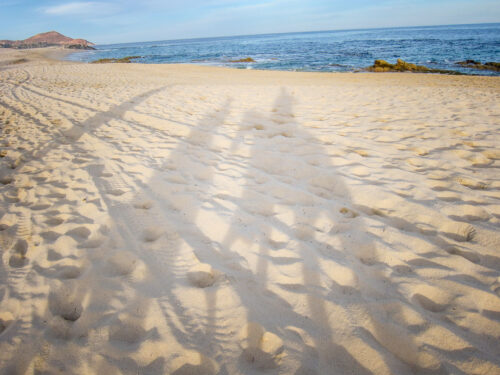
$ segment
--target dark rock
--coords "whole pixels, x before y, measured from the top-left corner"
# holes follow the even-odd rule
[[[498,62],[486,62],[484,65],[480,62],[473,60],[464,60],[466,61],[457,62],[456,64],[466,68],[468,68],[480,70],[488,70],[500,72],[500,63]]]
[[[231,60],[228,62],[234,63],[238,63],[251,62],[255,62],[255,60],[253,58],[249,57],[245,58],[244,58],[236,60]]]
[[[368,68],[369,71],[378,72],[392,72],[390,71],[403,72],[407,71],[414,72],[429,72],[430,69],[424,66],[418,66],[414,64],[406,62],[402,59],[398,59],[396,64],[392,64],[384,60],[375,60],[374,65]]]
[[[404,72],[427,73],[438,73],[445,74],[460,75],[461,73],[453,71],[436,69],[431,69],[424,66],[420,66],[415,64],[406,62],[402,59],[398,59],[396,64],[392,64],[384,60],[375,60],[374,65],[365,69],[368,71],[373,72]]]

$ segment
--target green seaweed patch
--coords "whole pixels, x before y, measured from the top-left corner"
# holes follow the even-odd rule
[[[109,58],[99,59],[92,62],[94,64],[114,63],[129,63],[133,62],[130,60],[138,59],[142,57],[140,56],[126,56],[128,57],[118,58]]]
[[[493,71],[500,72],[500,63],[498,62],[487,62],[483,64],[481,62],[473,60],[464,60],[466,61],[461,61],[456,63],[456,64],[466,68],[468,68],[480,70],[489,70]]]
[[[236,60],[229,60],[230,63],[252,63],[256,61],[253,58],[249,57],[245,58],[244,58]]]
[[[448,70],[434,69],[406,62],[402,59],[398,59],[396,64],[392,64],[384,60],[375,60],[374,65],[366,68],[367,71],[374,72],[404,72],[427,73],[435,73],[444,74],[459,75],[463,75],[463,73]]]

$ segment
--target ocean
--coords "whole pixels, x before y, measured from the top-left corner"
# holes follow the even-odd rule
[[[67,60],[89,62],[104,58],[119,58],[127,56],[142,56],[133,63],[183,63],[251,69],[336,72],[357,71],[373,64],[375,59],[383,59],[394,63],[399,57],[403,60],[436,69],[452,70],[464,73],[486,75],[500,75],[500,72],[470,69],[459,66],[457,62],[470,59],[482,62],[500,62],[500,23],[489,24],[459,25],[330,31],[220,37],[103,45],[97,45],[95,51],[78,52],[68,56]],[[230,62],[251,57],[256,62]]]

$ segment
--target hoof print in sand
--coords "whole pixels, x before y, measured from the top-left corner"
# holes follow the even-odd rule
[[[488,185],[484,182],[471,179],[464,177],[462,178],[458,178],[457,181],[461,185],[474,190],[483,190],[487,189]]]
[[[471,241],[474,237],[476,233],[474,227],[468,224],[459,222],[452,222],[443,225],[440,230],[445,236],[459,242],[466,242]]]
[[[139,342],[143,340],[146,336],[147,332],[138,320],[131,318],[126,319],[118,320],[116,324],[112,325],[109,332],[109,338],[114,341],[117,341],[129,344],[134,344]]]
[[[21,268],[28,264],[28,260],[26,257],[16,253],[17,254],[13,254],[9,259],[9,266],[13,268]]]
[[[205,288],[211,286],[215,283],[216,279],[216,275],[214,271],[210,265],[206,264],[200,264],[195,266],[188,271],[187,276],[190,283],[194,286],[201,288]]]
[[[491,215],[484,209],[480,207],[472,205],[457,205],[444,210],[443,211],[453,220],[464,222],[475,221],[486,221],[490,219]]]
[[[13,179],[13,177],[9,175],[3,175],[1,176],[0,177],[0,183],[4,185],[6,185],[12,183]]]
[[[192,351],[187,351],[173,361],[171,366],[172,370],[171,375],[214,375],[219,373],[219,366],[212,360],[208,358],[202,354],[198,352]]]
[[[63,223],[64,221],[64,219],[57,217],[51,217],[45,221],[46,224],[50,226],[57,226]]]
[[[67,321],[73,322],[79,319],[83,311],[83,308],[80,302],[77,300],[75,291],[71,289],[72,282],[67,284],[63,285],[55,291],[50,293],[49,298],[49,308],[53,315],[58,316],[62,318]]]
[[[66,232],[66,234],[74,239],[79,242],[85,240],[90,236],[91,232],[89,229],[84,226],[81,226],[70,230]]]
[[[427,285],[423,285],[418,287],[413,295],[412,300],[418,304],[426,310],[437,313],[446,310],[450,306],[451,296],[442,290],[438,288],[431,286]]]
[[[14,254],[9,258],[9,266],[13,267],[14,268],[21,268],[25,266],[28,262],[28,258],[26,256],[28,249],[28,244],[26,240],[19,239],[13,249],[14,250]]]
[[[50,322],[48,326],[49,332],[55,337],[59,339],[68,340],[72,338],[71,329],[72,323],[66,320],[60,316],[55,316]]]
[[[66,260],[60,262],[54,266],[45,268],[36,263],[33,265],[33,269],[43,276],[47,277],[56,278],[61,280],[68,279],[75,279],[79,277],[83,272],[83,266],[70,260]]]
[[[160,227],[152,227],[145,229],[143,233],[143,240],[147,242],[153,242],[160,238],[164,233],[164,230]]]
[[[242,330],[240,334],[242,341],[241,346],[243,350],[242,357],[249,363],[259,369],[270,369],[278,367],[281,359],[284,348],[282,340],[274,334],[266,331],[262,326],[256,323],[248,323]]]
[[[78,266],[73,266],[69,265],[67,266],[61,267],[61,268],[57,270],[56,275],[58,278],[63,279],[75,279],[79,277],[82,273],[82,268]]]
[[[109,258],[106,263],[106,270],[109,275],[114,276],[123,276],[131,274],[137,266],[138,260],[133,254],[127,251],[120,251]]]
[[[445,251],[449,253],[449,254],[461,256],[471,262],[476,264],[480,263],[480,259],[481,260],[479,255],[473,252],[469,251],[465,251],[457,248],[453,246],[448,246],[450,247],[445,248]]]

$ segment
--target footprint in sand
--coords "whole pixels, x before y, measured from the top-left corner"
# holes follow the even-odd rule
[[[438,192],[447,191],[445,192],[452,190],[453,186],[454,185],[450,182],[445,180],[429,180],[428,183],[431,189]]]
[[[387,319],[387,313],[381,315],[383,311],[372,310],[370,316],[369,323],[366,328],[376,340],[392,354],[413,368],[416,373],[443,373],[436,370],[441,367],[440,361],[432,354],[426,351],[415,341],[410,333],[407,329],[407,323],[400,324],[391,319]],[[405,314],[405,318],[409,318],[420,323],[424,321],[413,314],[410,309],[409,314]]]
[[[469,251],[465,251],[458,248],[454,246],[450,246],[446,248],[445,247],[445,251],[453,255],[457,255],[462,257],[473,263],[477,263],[476,264],[480,262],[480,258],[479,255],[473,252]]]
[[[131,252],[127,251],[120,251],[107,259],[105,267],[107,275],[108,274],[111,276],[125,276],[130,274],[134,271],[137,266],[139,261]]]
[[[284,350],[283,342],[279,337],[272,333],[267,331],[260,325],[256,323],[250,322],[241,330],[240,334],[242,353],[243,359],[257,368],[262,370],[275,368],[278,367]]]
[[[216,272],[212,268],[209,264],[198,264],[189,270],[187,274],[188,279],[191,284],[199,288],[205,288],[213,285],[217,278]]]
[[[55,316],[50,321],[48,325],[48,332],[56,338],[63,340],[70,340],[72,337],[72,324],[73,322],[66,320],[60,316]]]
[[[82,241],[86,240],[90,236],[91,232],[88,228],[84,226],[80,226],[70,230],[66,232],[66,234],[74,239],[79,242]]]
[[[474,190],[483,190],[487,188],[487,184],[481,181],[475,180],[465,177],[461,177],[456,179],[456,181],[463,186],[467,187]]]
[[[13,179],[13,177],[11,175],[7,174],[1,174],[0,177],[0,183],[4,185],[6,185],[12,183]]]
[[[422,307],[427,310],[433,312],[441,312],[445,310],[450,306],[450,302],[452,298],[449,294],[442,290],[438,288],[428,285],[421,285],[416,288],[412,297],[412,300],[417,303]]]
[[[45,223],[50,226],[57,226],[63,223],[64,221],[64,219],[57,217],[51,217],[46,220]]]
[[[41,232],[40,235],[43,239],[49,242],[53,242],[57,240],[61,235],[62,234],[55,231],[44,231],[46,232]]]
[[[147,242],[153,242],[159,239],[165,232],[165,231],[162,227],[158,226],[154,226],[152,227],[146,228],[143,233],[143,240]]]
[[[42,199],[30,206],[30,209],[37,211],[41,211],[46,209],[52,206],[52,205],[48,200]]]
[[[460,242],[467,242],[471,241],[474,237],[476,232],[472,225],[460,222],[447,222],[440,228],[440,232],[447,237]]]
[[[139,319],[131,317],[118,319],[116,323],[111,326],[109,332],[109,336],[110,340],[117,341],[129,344],[133,344],[137,343],[141,341],[147,336],[148,332],[144,328]]]
[[[184,352],[172,362],[171,369],[173,370],[169,373],[172,375],[214,375],[219,373],[219,367],[216,362],[196,351],[187,351]]]
[[[81,248],[90,249],[94,249],[100,247],[105,241],[105,237],[100,235],[95,235],[85,241],[78,246]]]
[[[73,322],[79,319],[83,311],[83,306],[78,300],[75,285],[73,282],[67,282],[49,293],[49,309],[53,315],[58,316],[69,322]]]
[[[355,257],[363,264],[367,266],[372,266],[378,263],[377,248],[372,244],[368,243],[366,244],[362,244],[355,249],[354,252]],[[355,277],[355,275],[352,276]]]
[[[447,207],[442,211],[452,219],[460,221],[485,221],[490,219],[491,215],[487,211],[480,207],[471,205],[459,205],[457,206]]]
[[[9,265],[14,268],[21,268],[25,266],[28,262],[28,257],[27,259],[26,255],[28,251],[28,244],[26,240],[20,239],[19,239],[13,249],[14,252],[9,259]]]
[[[59,279],[75,279],[79,277],[83,272],[84,267],[79,264],[73,260],[69,259],[63,259],[56,264],[50,267],[44,267],[38,264],[34,264],[33,269],[37,272],[44,276]]]
[[[443,191],[443,192],[436,195],[437,198],[444,201],[451,202],[458,201],[462,199],[460,195],[456,193],[448,191]]]

